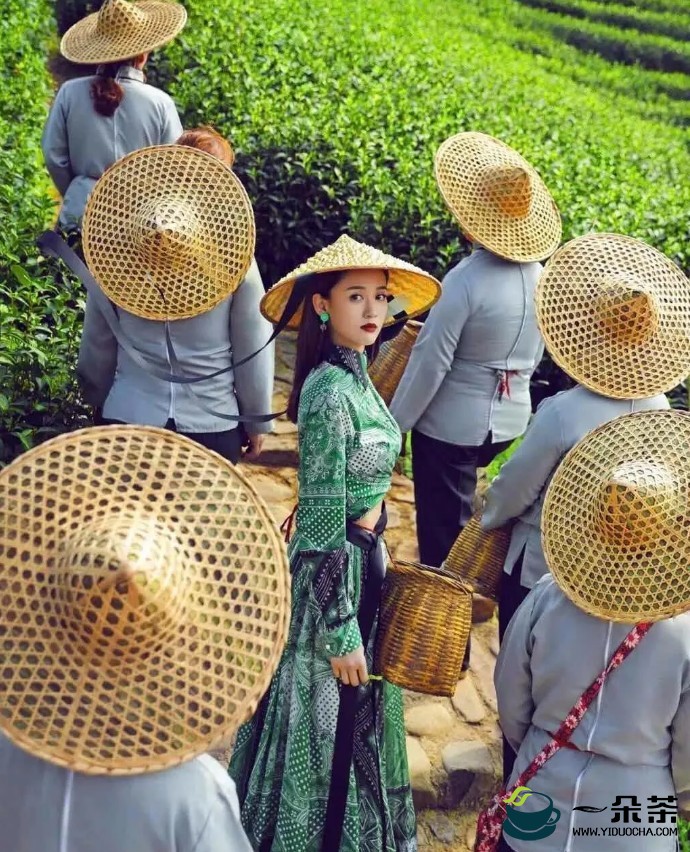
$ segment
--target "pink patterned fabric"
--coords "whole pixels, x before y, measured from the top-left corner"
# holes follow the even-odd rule
[[[502,826],[506,813],[503,803],[517,787],[526,786],[543,765],[562,747],[567,743],[588,709],[595,699],[609,674],[620,665],[635,648],[650,629],[652,623],[640,623],[633,628],[615,651],[606,667],[580,697],[552,738],[536,756],[521,774],[509,790],[502,788],[491,800],[485,810],[480,813],[477,824],[477,831],[474,852],[495,852],[502,833]]]

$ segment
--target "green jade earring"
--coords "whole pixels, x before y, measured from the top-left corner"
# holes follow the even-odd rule
[[[327,324],[330,318],[330,314],[326,311],[324,311],[319,314],[319,318],[321,322],[320,331],[324,333],[327,327]]]

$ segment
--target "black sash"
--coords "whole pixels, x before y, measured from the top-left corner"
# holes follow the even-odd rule
[[[354,743],[354,727],[358,688],[341,683],[339,710],[336,729],[333,760],[323,839],[321,848],[322,852],[338,852],[341,841]],[[373,532],[365,529],[352,522],[348,522],[346,536],[348,541],[367,553],[367,570],[361,594],[358,620],[363,646],[366,651],[380,602],[382,587],[385,575],[385,561],[380,540],[387,524],[387,515],[384,503],[381,515]]]

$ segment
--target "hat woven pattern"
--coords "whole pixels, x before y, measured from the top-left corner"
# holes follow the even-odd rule
[[[535,295],[538,323],[552,359],[574,379],[594,391],[615,398],[645,398],[672,389],[690,373],[690,283],[682,271],[660,252],[641,241],[617,234],[590,234],[570,241],[556,252],[540,278]]]
[[[414,265],[387,254],[378,249],[356,241],[345,234],[334,243],[321,250],[274,285],[262,299],[261,308],[263,315],[273,323],[277,323],[287,303],[296,279],[306,274],[357,269],[384,269],[389,271],[389,289],[406,313],[407,320],[428,310],[440,297],[440,284],[435,278]],[[299,327],[302,315],[301,305],[288,324],[288,328],[295,329]],[[395,317],[388,317],[385,326],[396,322]]]
[[[559,245],[562,232],[561,218],[554,201],[537,172],[521,155],[501,141],[482,133],[465,132],[447,139],[440,147],[435,158],[435,174],[443,198],[465,233],[499,256],[517,262],[540,261],[552,254]]]
[[[60,52],[70,61],[85,64],[111,63],[132,58],[142,53],[147,53],[169,42],[183,29],[187,19],[186,9],[179,3],[162,0],[142,0],[136,3],[125,0],[105,0],[100,10],[77,22],[66,32],[61,41]]]
[[[0,729],[19,745],[51,762],[91,774],[135,774],[174,765],[193,757],[234,732],[254,711],[276,668],[286,638],[289,613],[289,573],[283,545],[265,506],[235,466],[186,439],[160,429],[113,426],[84,430],[57,438],[20,457],[0,474],[0,632],[3,654],[0,682]]]
[[[191,317],[211,309],[233,292],[242,281],[251,262],[255,246],[255,226],[252,208],[244,188],[228,166],[205,152],[184,146],[167,145],[142,149],[121,159],[101,177],[90,196],[83,221],[83,241],[85,256],[90,269],[106,294],[115,304],[141,317],[159,320]]]
[[[580,441],[560,465],[547,492],[542,515],[542,538],[546,560],[557,583],[575,604],[591,614],[618,622],[656,621],[690,610],[690,415],[673,411],[652,411],[623,416],[596,429]]]

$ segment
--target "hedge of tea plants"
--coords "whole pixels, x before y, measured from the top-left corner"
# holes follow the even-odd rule
[[[270,281],[344,229],[407,256],[440,275],[463,249],[458,232],[444,208],[432,176],[433,153],[441,140],[455,131],[480,128],[515,145],[542,171],[563,212],[566,238],[591,229],[621,231],[648,240],[685,267],[690,266],[686,217],[690,204],[690,156],[683,129],[661,118],[649,119],[646,101],[610,89],[577,82],[560,55],[536,58],[513,44],[515,23],[506,9],[541,13],[506,0],[442,0],[431,5],[421,0],[353,2],[349,0],[213,0],[189,0],[190,23],[156,67],[156,79],[173,94],[183,111],[186,125],[212,121],[232,139],[238,150],[238,168],[253,197],[259,226],[259,260]],[[590,57],[573,50],[569,64],[587,66]]]
[[[6,0],[0,20],[0,75],[3,83],[0,89],[0,138],[2,142],[0,172],[0,465],[35,443],[74,425],[84,413],[76,392],[73,376],[79,329],[79,300],[73,284],[53,265],[39,259],[34,238],[54,219],[54,206],[40,152],[40,137],[52,91],[51,79],[46,67],[47,50],[54,33],[53,9],[45,0]]]
[[[666,24],[663,28],[658,16],[636,17],[633,12],[615,15],[607,10],[608,4],[581,2],[563,3],[558,0],[528,0],[528,4],[549,10],[552,14],[544,15],[526,14],[525,20],[531,27],[544,28],[557,38],[584,50],[590,50],[612,61],[632,65],[639,64],[646,68],[664,71],[690,73],[690,45],[688,41],[687,18],[675,13],[667,13]],[[674,23],[673,32],[668,34],[669,20]],[[636,23],[639,29],[628,29]]]
[[[666,36],[676,41],[685,42],[690,34],[690,15],[687,10],[658,11],[595,0],[520,0],[528,5],[571,16],[577,19],[608,24],[617,28],[616,37],[619,42],[625,36],[619,31],[628,29],[659,36]],[[637,33],[626,34],[635,38]]]
[[[467,250],[441,200],[433,178],[433,153],[444,137],[460,130],[480,128],[518,147],[542,172],[563,211],[566,238],[594,229],[626,232],[651,242],[687,269],[690,265],[688,230],[690,154],[685,135],[690,121],[690,75],[664,67],[654,70],[618,64],[557,37],[550,15],[580,24],[576,10],[598,5],[591,0],[561,0],[556,13],[509,0],[398,0],[184,0],[190,17],[186,30],[171,46],[155,54],[148,74],[175,97],[187,126],[210,121],[229,136],[238,150],[237,170],[253,198],[258,224],[258,258],[268,284],[345,230],[441,274]],[[31,443],[81,422],[84,415],[72,379],[82,304],[77,287],[36,255],[32,240],[54,213],[38,144],[52,85],[45,64],[47,51],[56,49],[56,20],[60,30],[99,5],[99,0],[7,0],[9,12],[0,23],[4,49],[0,117],[5,155],[0,163],[0,201],[6,224],[0,238],[0,463]],[[619,17],[619,41],[671,39],[668,34],[624,27],[626,15],[670,28],[689,17],[683,0],[622,0],[608,5]],[[559,373],[546,363],[535,393],[561,386]],[[679,42],[678,56],[686,56],[688,47]],[[611,28],[605,19],[589,24]]]

